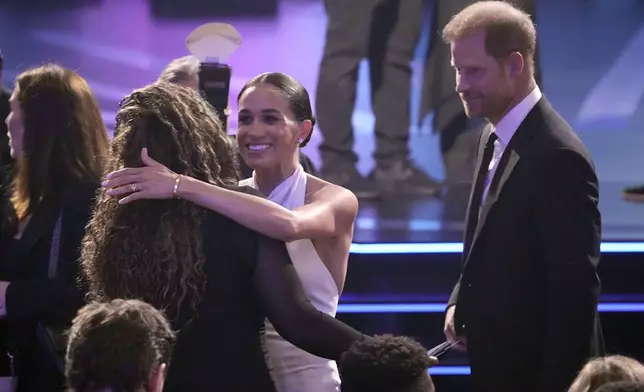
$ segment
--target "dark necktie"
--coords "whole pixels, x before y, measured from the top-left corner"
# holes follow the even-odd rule
[[[467,228],[470,240],[478,223],[479,215],[479,210],[481,206],[481,202],[485,186],[485,182],[494,151],[494,144],[498,137],[495,132],[491,132],[485,145],[481,164],[478,170],[471,201],[468,210],[469,220]]]

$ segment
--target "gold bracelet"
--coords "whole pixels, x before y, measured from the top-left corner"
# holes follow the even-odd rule
[[[173,190],[173,198],[175,199],[179,199],[179,194],[178,194],[180,182],[181,182],[182,175],[180,174],[175,178],[175,182]]]

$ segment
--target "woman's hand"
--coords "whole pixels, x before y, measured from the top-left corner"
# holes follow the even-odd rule
[[[119,204],[127,204],[133,201],[141,199],[168,199],[173,198],[174,187],[177,176],[177,174],[148,156],[147,148],[143,148],[141,152],[141,158],[145,167],[137,168],[126,168],[109,173],[106,180],[101,185],[107,189],[107,195],[111,197],[115,197],[119,198]]]

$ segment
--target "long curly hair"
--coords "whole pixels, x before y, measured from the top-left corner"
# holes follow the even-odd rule
[[[202,296],[206,283],[203,268],[205,262],[199,225],[205,212],[195,204],[182,200],[142,200],[122,206],[114,198],[103,198],[98,204],[86,231],[82,251],[82,266],[89,288],[89,299],[100,301],[119,299],[140,299],[164,311],[172,319],[176,318],[180,305],[189,304],[194,312]],[[117,122],[106,169],[107,173],[124,167],[141,167],[140,150],[146,146],[150,157],[177,173],[220,186],[235,186],[239,178],[234,150],[213,108],[194,91],[174,84],[159,82],[134,91],[122,101],[116,118]]]

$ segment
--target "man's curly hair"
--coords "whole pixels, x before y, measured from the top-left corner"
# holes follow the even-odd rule
[[[108,303],[92,303],[81,309],[76,317],[70,330],[66,358],[66,376],[70,392],[94,392],[108,389],[114,392],[134,392],[146,389],[151,374],[162,364],[169,365],[176,336],[163,314],[150,305],[138,300],[115,300]]]
[[[339,364],[342,377],[342,392],[427,392],[433,384],[427,372],[432,363],[426,349],[418,342],[408,337],[387,335],[379,335],[370,340],[355,342],[347,352],[343,353]]]
[[[204,259],[200,226],[204,210],[192,203],[182,200],[143,200],[121,206],[115,198],[103,198],[98,204],[88,225],[83,243],[82,254],[83,271],[89,285],[89,296],[91,300],[106,301],[117,299],[141,299],[164,311],[173,319],[177,316],[179,307],[185,304],[191,306],[194,311],[202,296],[206,283],[203,271]],[[239,179],[235,154],[221,123],[210,105],[194,91],[177,85],[160,82],[134,91],[122,101],[116,118],[117,122],[106,171],[110,172],[125,167],[142,167],[141,149],[147,147],[150,157],[177,173],[220,186],[235,186]]]

